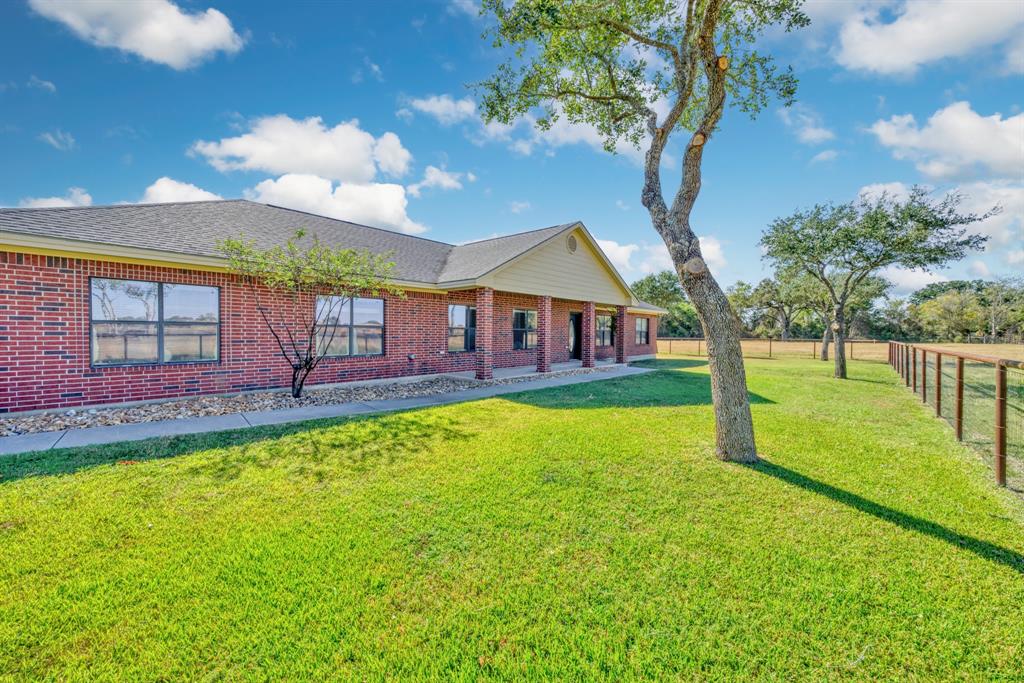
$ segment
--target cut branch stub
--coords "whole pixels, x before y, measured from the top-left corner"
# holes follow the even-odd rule
[[[724,55],[717,57],[717,65],[720,71],[724,71],[728,69],[729,61],[728,57]]]
[[[698,147],[702,146],[706,139],[704,133],[698,132],[694,134],[691,140],[691,146]]]
[[[692,275],[698,275],[706,271],[707,269],[706,265],[703,259],[699,257],[694,257],[687,260],[682,267],[685,272]]]

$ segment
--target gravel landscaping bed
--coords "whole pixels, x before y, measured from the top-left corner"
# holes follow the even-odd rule
[[[578,368],[539,375],[533,375],[483,381],[453,377],[440,377],[411,382],[398,382],[346,387],[308,388],[300,399],[293,399],[287,390],[261,392],[224,396],[201,396],[129,407],[64,409],[0,419],[0,437],[87,427],[106,426],[289,408],[329,405],[390,399],[400,399],[442,394],[480,387],[513,384],[543,378],[549,378],[605,371],[610,368]]]

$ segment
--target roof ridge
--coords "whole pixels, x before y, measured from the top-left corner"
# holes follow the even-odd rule
[[[459,247],[473,245],[485,242],[515,237],[557,228],[564,229],[581,223],[581,221],[573,221],[565,223],[519,232],[476,240],[454,245],[452,246]]]
[[[167,202],[139,203],[122,203],[75,206],[31,207],[0,207],[0,212],[7,212],[22,211],[26,212],[74,210],[87,209],[113,209],[147,207],[188,205],[218,203],[233,203],[240,202],[257,203],[243,198],[225,199],[219,199]]]

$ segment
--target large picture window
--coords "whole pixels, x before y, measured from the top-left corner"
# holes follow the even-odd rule
[[[91,305],[90,344],[93,365],[119,365],[218,361],[219,357],[219,289],[215,287],[116,279],[92,278],[90,283]]]
[[[475,307],[464,305],[448,305],[448,352],[454,352],[471,351],[475,350],[476,314]]]
[[[649,318],[637,318],[635,322],[635,345],[649,345]]]
[[[596,320],[596,337],[595,342],[597,347],[608,347],[614,345],[614,318],[610,315],[597,315]]]
[[[537,342],[537,314],[536,310],[523,310],[515,309],[513,312],[513,349],[518,350],[532,349],[536,348]]]
[[[384,300],[376,298],[349,298],[330,296],[319,296],[316,305],[316,314],[318,323],[317,340],[322,350],[326,348],[325,356],[383,355],[384,325]]]

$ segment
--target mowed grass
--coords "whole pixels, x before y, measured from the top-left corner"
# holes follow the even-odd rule
[[[393,415],[0,459],[0,676],[12,679],[503,679],[902,680],[1019,678],[1024,670],[1024,526],[1019,498],[993,487],[989,470],[880,363],[852,363],[850,381],[833,381],[829,364],[806,360],[747,361],[762,463],[749,467],[715,460],[707,368],[694,359],[667,359],[646,375]]]

